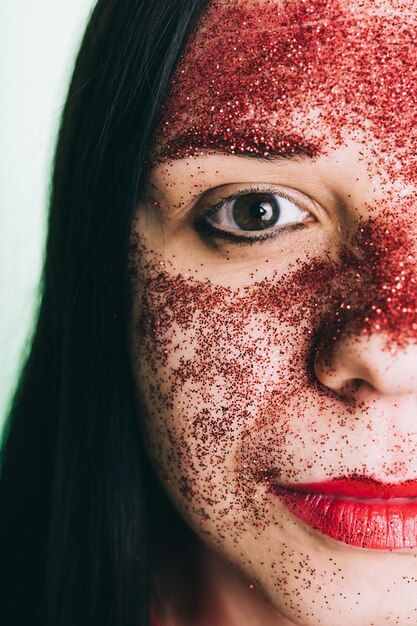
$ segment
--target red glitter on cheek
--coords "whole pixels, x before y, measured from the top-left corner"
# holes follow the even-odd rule
[[[368,407],[346,401],[318,383],[312,368],[312,357],[319,344],[329,351],[346,335],[378,334],[400,346],[417,343],[417,293],[413,251],[416,243],[409,235],[408,219],[380,214],[380,221],[370,220],[359,225],[357,234],[340,250],[339,258],[322,257],[292,264],[284,277],[280,274],[234,289],[216,285],[209,280],[198,280],[177,272],[174,262],[145,247],[134,233],[131,254],[131,279],[135,297],[132,319],[133,351],[148,452],[174,503],[201,538],[252,577],[255,572],[278,606],[283,606],[299,587],[300,567],[293,555],[304,551],[311,555],[311,570],[302,565],[307,587],[312,589],[314,611],[328,575],[329,564],[322,561],[323,539],[320,535],[318,551],[314,537],[299,528],[299,523],[267,498],[267,481],[314,481],[343,476],[398,477],[403,480],[417,476],[417,432],[415,426],[403,426],[401,413],[394,421],[380,410],[373,421]],[[332,534],[323,522],[314,526],[353,545],[371,545],[367,541],[353,543],[350,529]],[[345,590],[345,581],[332,574],[329,589],[337,584],[336,605],[340,608],[339,589]],[[348,566],[355,573],[364,566],[355,552]],[[352,528],[366,532],[365,514]],[[357,623],[364,623],[366,600]],[[332,558],[339,559],[339,552],[328,546]],[[302,589],[301,608],[309,593]],[[310,625],[320,622],[313,611]],[[339,571],[347,571],[342,555]],[[242,536],[250,542],[242,546]]]
[[[332,390],[324,390],[315,377],[311,360],[318,348],[330,355],[335,345],[345,336],[383,335],[387,350],[394,346],[403,349],[410,343],[417,344],[417,277],[407,221],[398,219],[394,228],[391,220],[381,218],[380,223],[371,220],[362,224],[352,241],[341,250],[339,260],[318,258],[291,268],[285,279],[268,279],[234,290],[170,273],[169,266],[161,267],[158,257],[143,250],[134,254],[141,259],[137,287],[138,297],[134,326],[138,368],[142,376],[142,386],[148,392],[148,405],[156,415],[162,432],[177,428],[182,419],[187,419],[187,436],[194,442],[205,442],[198,454],[190,447],[175,470],[189,475],[191,466],[219,467],[212,455],[214,450],[224,459],[236,445],[237,440],[250,424],[247,441],[252,440],[257,472],[263,457],[266,470],[275,459],[267,439],[266,457],[258,440],[258,430],[271,429],[284,442],[281,449],[298,442],[299,435],[292,426],[288,431],[287,408],[294,398],[304,398],[302,410],[294,408],[295,413],[305,414],[307,405],[312,401],[318,406],[324,402],[330,415],[334,397]],[[171,430],[171,438],[174,442],[182,437]],[[344,414],[349,408],[341,405],[337,410]]]
[[[183,55],[173,79],[170,93],[165,104],[156,142],[155,155],[159,158],[183,158],[212,150],[259,155],[302,153],[313,155],[331,145],[341,145],[348,136],[356,137],[366,145],[375,145],[374,159],[384,164],[388,158],[397,176],[400,162],[401,175],[415,178],[414,155],[417,104],[416,13],[410,9],[399,10],[388,3],[376,7],[370,0],[351,2],[313,0],[287,2],[212,2]]]

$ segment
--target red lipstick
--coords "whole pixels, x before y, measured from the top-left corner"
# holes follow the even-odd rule
[[[417,481],[408,481],[396,484],[383,483],[375,480],[358,477],[340,478],[324,482],[281,484],[270,481],[268,491],[278,497],[295,516],[316,530],[334,539],[356,547],[379,550],[393,550],[415,549],[417,545]]]

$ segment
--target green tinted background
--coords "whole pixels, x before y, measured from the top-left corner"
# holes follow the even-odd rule
[[[1,0],[0,5],[0,80],[1,87],[0,110],[0,432],[32,327],[42,262],[50,169],[56,133],[75,56],[94,0]]]

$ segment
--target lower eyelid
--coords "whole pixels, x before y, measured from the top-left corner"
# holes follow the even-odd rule
[[[194,228],[205,243],[211,243],[217,240],[225,240],[235,245],[250,245],[256,243],[262,243],[276,238],[283,235],[293,233],[307,228],[306,222],[298,222],[262,231],[248,231],[246,232],[258,233],[257,235],[241,234],[246,231],[237,230],[234,231],[218,228],[212,225],[203,215],[194,222]]]

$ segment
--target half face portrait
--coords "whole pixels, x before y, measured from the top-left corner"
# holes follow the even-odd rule
[[[97,0],[79,52],[64,109],[54,163],[44,267],[34,328],[4,431],[0,461],[0,626],[416,626],[417,614],[417,2],[407,0]]]
[[[252,624],[312,626],[406,624],[417,623],[415,594],[417,563],[417,248],[415,155],[417,86],[416,35],[417,10],[412,2],[320,0],[213,0],[199,21],[180,58],[154,136],[147,183],[138,206],[131,239],[130,269],[134,299],[131,318],[132,360],[143,417],[142,426],[147,453],[170,500],[201,541],[215,555],[209,580],[220,596],[242,584],[241,603],[259,616]]]

